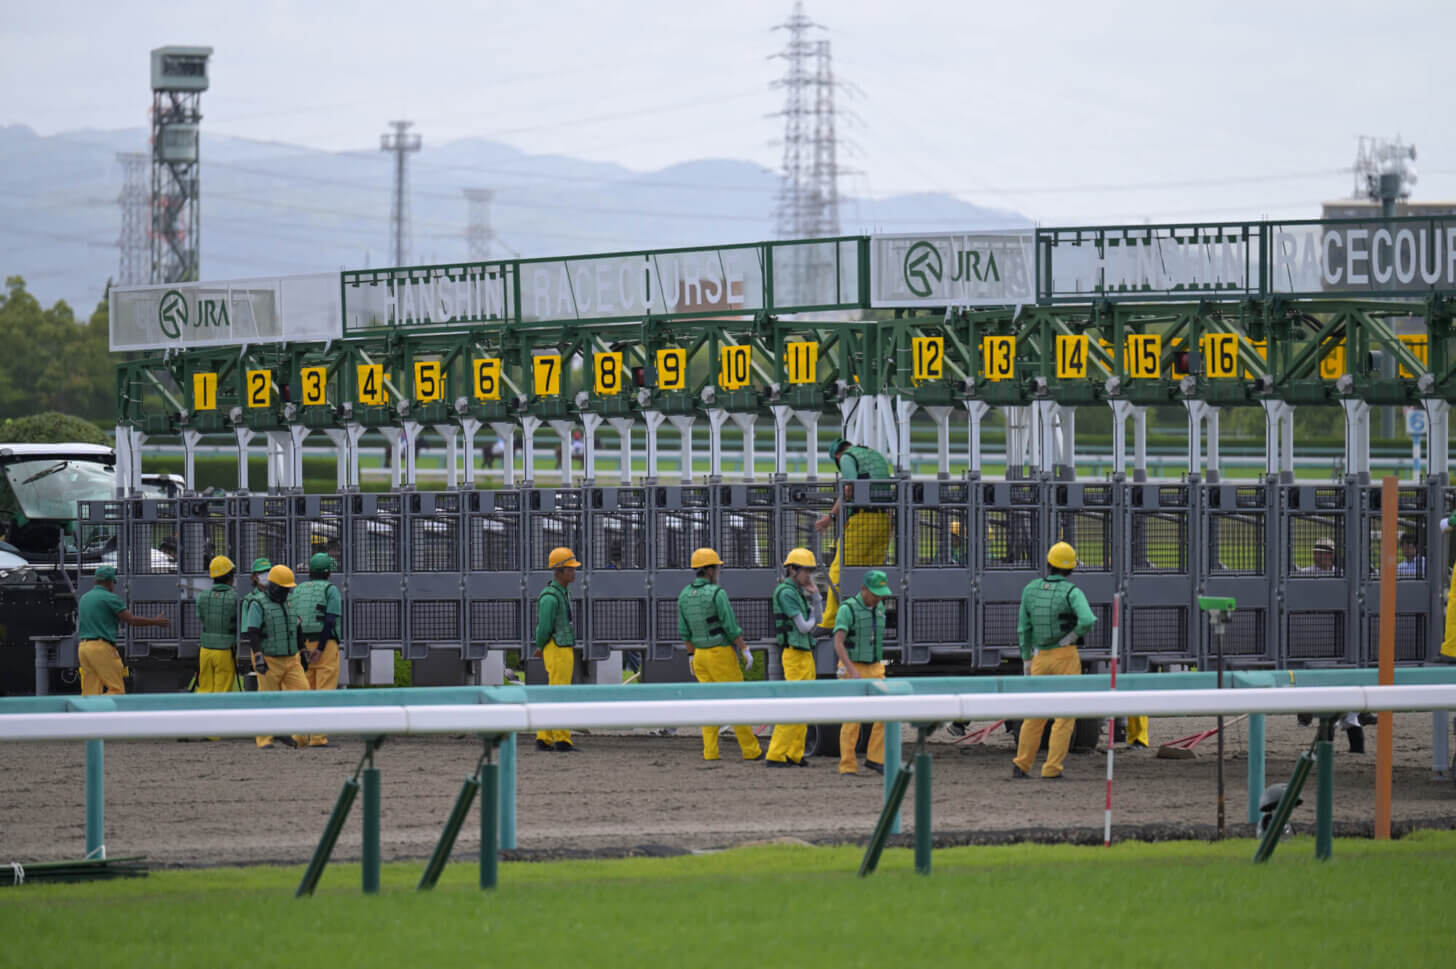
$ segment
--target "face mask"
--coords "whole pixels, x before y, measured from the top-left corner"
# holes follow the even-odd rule
[[[291,590],[287,587],[279,586],[270,586],[267,591],[270,598],[277,603],[283,603]]]
[[[264,576],[255,576],[254,579],[255,583],[258,588],[265,589],[269,586],[269,580]]]

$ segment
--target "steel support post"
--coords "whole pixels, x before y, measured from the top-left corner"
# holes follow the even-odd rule
[[[679,432],[680,440],[680,482],[685,485],[691,484],[693,471],[693,427],[695,423],[695,417],[691,415],[670,415],[668,419]]]
[[[465,489],[474,489],[476,476],[476,450],[475,438],[483,424],[478,418],[463,416],[458,419],[463,438],[463,480]],[[505,455],[504,462],[508,466],[514,458],[509,452]]]
[[[381,868],[381,801],[380,770],[371,764],[362,770],[362,844],[361,848],[362,888],[365,894],[378,894],[380,890]]]
[[[706,413],[708,419],[709,433],[709,450],[710,464],[709,475],[712,480],[719,480],[722,476],[722,428],[729,418],[728,412],[720,408],[709,408]]]
[[[595,443],[596,431],[604,422],[604,418],[597,414],[590,412],[583,412],[579,415],[583,426],[583,484],[590,484],[596,481],[595,450]]]
[[[949,479],[949,418],[952,411],[952,407],[941,405],[932,405],[923,408],[935,424],[937,441],[937,477],[941,479]]]
[[[624,487],[631,484],[633,448],[632,442],[635,423],[634,418],[618,417],[608,418],[608,422],[619,435],[619,484]]]
[[[776,478],[784,478],[787,474],[787,425],[792,412],[788,405],[773,405],[771,410],[774,420],[774,474]]]
[[[1432,711],[1432,758],[1433,780],[1444,781],[1448,779],[1451,762],[1449,742],[1450,736],[1450,726],[1449,711]]]
[[[646,427],[646,475],[649,482],[658,481],[659,471],[658,432],[667,417],[660,412],[650,410],[642,412]]]
[[[893,399],[895,454],[894,464],[897,469],[913,474],[914,470],[911,461],[911,446],[910,439],[912,415],[919,406],[915,401],[898,396]],[[946,437],[946,452],[948,461],[948,437]]]
[[[505,736],[499,746],[500,780],[500,847],[504,850],[515,850],[517,846],[517,785],[516,781],[517,749],[517,736],[513,733]]]
[[[544,424],[541,419],[532,415],[524,415],[520,419],[521,423],[523,442],[523,477],[522,486],[529,488],[534,486],[535,480],[535,432]]]
[[[1428,416],[1428,438],[1430,442],[1428,460],[1431,475],[1438,475],[1442,484],[1449,479],[1448,463],[1449,445],[1449,403],[1443,400],[1427,399],[1425,403]]]
[[[1220,433],[1220,412],[1217,406],[1210,405],[1205,414],[1205,425],[1207,433],[1206,468],[1206,479],[1209,484],[1219,483],[1221,476]]]
[[[895,776],[903,762],[902,745],[902,724],[897,721],[888,721],[884,723],[885,769],[883,788],[884,808],[889,809],[895,784]],[[889,833],[898,834],[902,831],[901,815],[896,804],[894,812],[889,821]]]
[[[1263,794],[1266,784],[1266,726],[1264,714],[1251,714],[1248,723],[1248,762],[1247,766],[1248,810],[1248,823],[1253,824],[1258,823]]]
[[[131,478],[130,467],[133,457],[126,444],[129,439],[129,428],[122,424],[117,424],[114,429],[115,452],[116,456],[115,477],[115,497],[122,498],[127,497],[127,483]],[[246,468],[245,458],[240,454],[240,468]],[[239,471],[245,480],[246,471]],[[240,435],[246,429],[238,428]],[[247,431],[250,437],[252,432]]]
[[[1204,419],[1210,406],[1202,400],[1184,400],[1187,413],[1188,438],[1187,451],[1187,472],[1190,477],[1202,475],[1202,432]]]
[[[456,425],[443,423],[431,425],[433,430],[440,434],[446,443],[446,485],[449,490],[457,490],[459,486],[459,451],[458,442],[460,429]]]
[[[1060,462],[1058,467],[1054,469],[1058,480],[1074,481],[1076,477],[1076,418],[1077,410],[1075,406],[1059,406],[1058,412],[1060,420],[1061,437],[1060,442]]]
[[[348,423],[344,426],[348,437],[348,488],[358,491],[360,484],[360,449],[359,444],[365,429],[360,423]]]
[[[1127,461],[1126,452],[1126,422],[1135,409],[1133,404],[1125,400],[1118,399],[1109,401],[1113,414],[1113,475],[1125,478]]]
[[[292,464],[289,459],[289,447],[291,439],[286,432],[270,430],[264,432],[266,452],[266,491],[271,494],[278,493],[283,487]]]
[[[404,477],[403,486],[407,488],[417,488],[417,462],[416,457],[423,427],[419,422],[411,420],[403,420],[399,423],[403,433],[401,440],[402,454],[401,466]]]
[[[303,448],[304,442],[312,430],[304,425],[292,424],[289,428],[290,445],[289,454],[289,480],[286,486],[301,492],[304,486],[303,463]]]
[[[490,426],[504,446],[503,463],[503,479],[502,488],[515,488],[515,444],[517,425],[511,422],[491,422]],[[523,458],[523,465],[529,468],[529,458]]]
[[[246,494],[249,490],[249,473],[248,450],[250,442],[255,434],[252,430],[243,426],[235,426],[234,431],[237,450],[237,489],[239,493]],[[118,482],[125,480],[121,474],[120,445],[122,438],[120,434],[121,428],[118,428]],[[119,489],[120,493],[125,494],[124,487]]]
[[[931,757],[920,744],[921,749],[915,755],[915,839],[914,843],[915,869],[918,874],[927,875],[931,874],[932,848],[932,776]]]
[[[1332,854],[1332,829],[1334,773],[1333,746],[1327,727],[1328,721],[1322,721],[1322,738],[1317,745],[1316,832],[1315,856],[1319,860],[1328,860]]]
[[[756,466],[756,452],[755,429],[757,415],[750,412],[735,412],[730,415],[732,420],[739,428],[742,435],[742,474],[745,480],[751,482],[755,479]]]
[[[1134,406],[1132,410],[1134,441],[1134,457],[1133,482],[1145,482],[1147,478],[1147,408],[1142,406]]]
[[[184,494],[196,494],[195,477],[195,464],[196,448],[202,437],[201,432],[191,429],[183,429],[180,434],[184,453]]]
[[[481,826],[479,883],[482,889],[494,889],[498,880],[498,859],[500,847],[500,764],[488,761],[481,769],[481,793],[480,820]]]
[[[325,428],[324,433],[334,447],[336,466],[336,489],[341,492],[346,490],[348,486],[349,463],[348,458],[348,434],[343,428]]]
[[[982,469],[982,453],[981,442],[982,421],[991,408],[989,404],[980,400],[968,400],[963,402],[967,408],[968,426],[969,471],[973,477],[979,477]]]
[[[1291,448],[1289,465],[1290,473],[1287,479],[1282,478],[1285,468],[1284,456],[1286,443],[1284,439],[1292,425],[1292,406],[1283,401],[1273,400],[1264,400],[1266,440],[1266,475],[1272,478],[1279,477],[1282,483],[1292,483],[1292,440],[1287,442]]]
[[[820,457],[818,425],[821,414],[817,411],[794,410],[794,415],[804,426],[806,430],[806,452],[807,474],[808,480],[813,481],[817,480]]]
[[[388,450],[391,484],[391,489],[396,491],[400,490],[402,478],[403,449],[401,442],[403,433],[401,429],[396,427],[381,427],[377,429],[385,439]]]
[[[1346,398],[1340,401],[1344,414],[1344,441],[1346,474],[1359,484],[1366,485],[1370,484],[1369,445],[1370,406],[1366,401]]]

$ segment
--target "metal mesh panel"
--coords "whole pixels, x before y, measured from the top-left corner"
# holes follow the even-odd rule
[[[179,638],[179,615],[181,603],[175,600],[137,600],[128,604],[129,610],[138,617],[147,617],[166,616],[170,622],[168,627],[127,626],[127,637],[133,641],[172,641]]]
[[[1400,661],[1424,661],[1427,656],[1427,616],[1423,613],[1397,613],[1395,627],[1395,660]],[[1368,618],[1368,656],[1366,662],[1371,665],[1377,664],[1379,656],[1380,614],[1371,614]]]
[[[898,641],[900,637],[899,606],[898,598],[885,599],[885,643],[893,643]]]
[[[767,596],[756,597],[730,598],[730,604],[746,639],[750,642],[775,639],[775,634],[770,602]]]
[[[813,527],[818,518],[827,513],[834,502],[837,490],[834,484],[817,484],[795,483],[784,486],[784,504],[780,509],[779,523],[780,549],[784,551],[796,547],[803,547],[813,551],[822,562],[833,557],[833,549],[826,547],[834,537],[833,529],[820,533]]]
[[[114,562],[117,550],[120,526],[115,524],[83,523],[78,527],[78,541],[88,566],[96,564],[93,560],[98,556],[103,557],[109,562]]]
[[[656,514],[656,558],[655,567],[660,570],[688,569],[693,549],[711,545],[711,526],[709,512],[705,510],[658,510]]]
[[[1059,540],[1071,543],[1076,550],[1079,570],[1101,572],[1110,570],[1112,564],[1111,511],[1063,511],[1058,514]]]
[[[439,514],[431,516],[414,516],[409,519],[410,543],[410,564],[413,571],[424,572],[447,572],[458,571],[460,560],[460,518],[455,514]]]
[[[1131,627],[1129,639],[1132,652],[1141,654],[1160,653],[1186,654],[1188,645],[1187,624],[1187,606],[1144,606],[1131,609]]]
[[[938,645],[967,646],[969,638],[969,602],[965,599],[916,599],[911,601],[911,636],[915,645]]]
[[[775,568],[779,563],[774,545],[772,509],[752,509],[741,511],[719,510],[719,544],[717,549],[727,568]]]
[[[218,503],[218,515],[204,520],[184,520],[181,524],[181,570],[183,574],[205,576],[212,558],[218,555],[231,555],[226,521],[221,514],[221,503]]]
[[[1342,577],[1345,572],[1344,516],[1340,514],[1312,514],[1290,513],[1289,518],[1289,544],[1290,578]],[[1316,553],[1314,545],[1325,542],[1333,544],[1333,553]]]
[[[1089,607],[1096,618],[1096,623],[1090,631],[1086,634],[1084,647],[1079,648],[1091,651],[1099,651],[1110,652],[1111,644],[1111,625],[1112,607],[1110,602],[1097,603],[1089,601]],[[1125,635],[1121,641],[1126,642]]]
[[[522,604],[519,599],[470,600],[470,641],[481,643],[499,643],[520,644],[524,638],[521,626]]]
[[[461,621],[462,613],[460,600],[415,600],[410,602],[410,631],[412,642],[436,642],[459,643],[464,639]]]
[[[470,534],[470,569],[477,572],[487,571],[520,572],[522,559],[519,526],[519,513],[491,513],[471,516],[469,520]]]
[[[680,641],[678,626],[678,611],[676,598],[663,598],[655,600],[656,622],[655,636],[658,642],[673,642]]]
[[[579,557],[584,554],[582,513],[578,512],[538,512],[529,515],[529,567],[536,569],[545,569],[550,551],[558,547],[568,547]]]
[[[642,511],[618,511],[614,512],[594,512],[591,519],[592,539],[590,546],[590,566],[595,569],[640,570],[647,569],[647,524],[646,513]]]
[[[1259,656],[1266,655],[1266,610],[1261,608],[1256,609],[1240,608],[1233,613],[1231,621],[1224,635],[1223,651],[1225,656]],[[1210,641],[1210,657],[1214,656],[1217,645],[1211,636]]]
[[[643,643],[647,638],[647,599],[593,599],[591,606],[591,623],[592,637],[595,642],[620,643]]]
[[[1036,568],[1039,561],[1038,549],[1040,545],[1038,510],[1033,508],[987,509],[986,514],[987,534],[983,545],[986,569],[1021,569]]]
[[[896,515],[894,511],[878,506],[858,506],[849,508],[843,538],[844,554],[844,564],[853,567],[871,567],[896,564]]]
[[[312,555],[318,552],[324,552],[330,555],[340,568],[345,564],[343,552],[345,529],[345,521],[339,514],[314,518],[297,519],[294,523],[294,545],[300,564],[305,564]]]
[[[912,554],[914,565],[918,567],[966,567],[969,563],[969,514],[966,508],[922,508],[913,508],[912,531],[914,544]]]
[[[1209,565],[1211,573],[1227,575],[1263,575],[1266,568],[1265,513],[1261,511],[1215,512],[1209,515]]]
[[[1266,499],[1265,490],[1262,486],[1250,486],[1248,487],[1238,487],[1235,492],[1235,507],[1240,508],[1264,508]]]
[[[1304,611],[1288,613],[1287,618],[1287,634],[1288,654],[1289,658],[1342,658],[1345,653],[1345,611]]]
[[[350,602],[350,634],[355,641],[400,643],[403,638],[402,618],[403,606],[401,600],[355,599]]]
[[[184,601],[179,605],[180,617],[180,629],[178,634],[182,640],[200,640],[201,632],[201,621],[198,615],[195,601]]]
[[[1163,511],[1159,512],[1134,512],[1132,518],[1132,572],[1139,573],[1181,574],[1188,572],[1188,517],[1187,513]]]
[[[130,527],[128,541],[128,554],[124,570],[135,575],[160,574],[175,574],[178,569],[178,549],[176,521],[156,521],[152,522],[134,522]]]
[[[1083,504],[1091,506],[1109,506],[1112,502],[1112,490],[1110,485],[1085,485],[1083,489]]]
[[[1037,485],[1031,484],[1011,484],[1009,491],[1011,504],[1034,505],[1039,502],[1039,489]]]
[[[1020,602],[989,602],[984,605],[981,635],[982,646],[1014,649],[1018,646],[1017,619]]]
[[[1414,515],[1400,514],[1397,519],[1397,554],[1396,575],[1399,580],[1420,580],[1426,578],[1426,524],[1424,515]],[[1381,571],[1382,520],[1377,509],[1370,520],[1368,576],[1373,579],[1379,578]]]
[[[286,520],[255,519],[245,518],[239,522],[239,567],[245,569],[257,558],[262,557],[277,565],[293,561],[290,554]]]
[[[399,572],[401,567],[400,544],[401,520],[398,515],[378,514],[371,518],[357,518],[351,521],[349,551],[352,557],[353,571],[366,573]]]
[[[1172,486],[1160,486],[1157,490],[1158,506],[1165,508],[1187,508],[1189,501],[1189,491],[1186,485],[1174,485]]]

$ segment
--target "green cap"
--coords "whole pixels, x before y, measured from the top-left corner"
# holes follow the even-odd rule
[[[108,565],[103,565],[98,568],[95,573],[95,582],[115,581],[117,574],[115,567]]]
[[[328,553],[320,552],[314,554],[310,557],[308,565],[310,572],[321,572],[328,573],[333,571],[334,565],[334,561]]]
[[[863,586],[876,596],[885,597],[893,596],[893,592],[888,583],[886,575],[883,571],[873,570],[864,575]]]
[[[266,557],[258,557],[252,562],[251,573],[267,572],[271,570],[272,564]]]
[[[829,446],[827,454],[831,461],[835,461],[837,454],[841,447],[849,446],[850,442],[843,438],[836,438]]]

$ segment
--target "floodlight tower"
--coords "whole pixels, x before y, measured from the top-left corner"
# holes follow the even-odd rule
[[[151,266],[149,279],[154,283],[193,281],[200,277],[200,203],[199,150],[200,94],[208,88],[207,65],[213,48],[170,46],[151,50],[151,84],[153,93],[152,126]]]
[[[1361,136],[1358,143],[1354,172],[1355,182],[1354,198],[1381,202],[1383,218],[1394,218],[1396,201],[1408,199],[1418,178],[1415,166],[1416,150],[1414,146],[1402,143],[1398,136],[1394,141]]]

